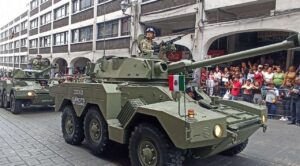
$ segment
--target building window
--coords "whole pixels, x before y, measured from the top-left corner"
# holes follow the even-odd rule
[[[51,36],[44,36],[46,37],[41,37],[40,40],[40,47],[50,47],[51,43]]]
[[[20,31],[20,26],[18,25],[16,26],[15,27],[15,31],[16,33]]]
[[[22,64],[26,63],[26,56],[21,56],[21,63],[24,63]]]
[[[105,22],[107,23],[102,23],[98,24],[98,39],[113,37],[117,37],[118,35],[119,24],[119,20],[114,20],[116,21]]]
[[[15,48],[19,48],[20,46],[20,42],[19,41],[15,41]]]
[[[68,32],[61,32],[63,33],[54,34],[53,36],[54,40],[54,44],[55,46],[64,45],[68,44]]]
[[[87,26],[89,27],[86,27],[78,29],[72,30],[72,43],[80,42],[84,42],[92,40],[93,31],[93,27],[91,26]]]
[[[41,0],[41,4],[42,4],[48,1],[49,0]]]
[[[73,0],[72,2],[73,13],[75,13],[82,10],[92,7],[94,5],[94,1],[92,0]]]
[[[27,39],[21,39],[21,47],[27,47]]]
[[[38,39],[32,39],[34,40],[30,40],[29,43],[29,47],[32,48],[37,48],[37,45]]]
[[[9,30],[5,31],[5,38],[8,37],[9,31],[7,31]]]
[[[20,57],[16,56],[14,58],[14,63],[19,63],[19,58]]]
[[[30,29],[34,29],[38,27],[38,19],[37,18],[31,21],[30,22]]]
[[[93,6],[93,0],[80,0],[80,10],[83,10],[92,6]]]
[[[98,0],[98,4],[100,4],[108,1],[109,0]]]
[[[130,31],[131,27],[130,25],[131,21],[130,18],[125,18],[121,20],[121,36],[123,36],[130,35]]]
[[[41,25],[43,25],[47,24],[51,22],[51,12],[48,13],[43,15],[42,15],[40,19]]]
[[[74,0],[73,2],[72,0],[72,9],[73,13],[76,13],[79,9],[79,4],[78,0]]]
[[[6,43],[5,48],[6,51],[9,50],[9,44],[7,44]]]
[[[69,4],[65,4],[67,5],[64,5],[54,10],[54,20],[55,20],[65,17],[69,15]]]
[[[27,29],[27,21],[25,21],[21,23],[21,29],[22,31],[26,29]]]
[[[32,10],[38,7],[38,0],[34,0],[33,1],[32,0],[30,4],[31,10]]]
[[[9,43],[9,50],[12,50],[13,48],[13,44],[15,43],[11,42],[13,43]]]

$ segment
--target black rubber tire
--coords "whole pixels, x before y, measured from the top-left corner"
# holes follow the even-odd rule
[[[231,148],[220,153],[221,155],[228,156],[235,156],[240,153],[246,148],[248,143],[248,138],[247,140]]]
[[[75,145],[79,145],[84,139],[83,125],[83,121],[82,118],[78,117],[77,116],[72,106],[65,106],[62,113],[62,118],[61,125],[63,136],[65,140],[68,144]],[[69,134],[66,130],[66,121],[69,117],[73,124],[73,132]]]
[[[14,94],[11,94],[10,97],[10,102],[11,100],[10,104],[11,112],[14,114],[20,114],[22,110],[22,101],[20,100],[15,99],[15,98]]]
[[[129,153],[131,164],[133,166],[144,166],[143,162],[139,159],[138,149],[142,140],[145,140],[151,142],[155,147],[155,149],[157,153],[157,158],[159,158],[156,165],[159,166],[181,166],[183,163],[184,159],[182,151],[178,149],[167,139],[166,135],[162,133],[160,129],[153,125],[146,123],[137,126],[131,134],[131,137],[129,141]]]
[[[4,107],[3,104],[4,106],[3,101],[3,92],[1,92],[0,97],[0,108],[3,108]]]
[[[9,108],[10,106],[10,104],[7,100],[7,98],[6,91],[3,91],[3,108]]]
[[[109,141],[108,130],[107,124],[99,109],[95,107],[90,107],[92,108],[89,108],[87,113],[85,117],[84,124],[84,130],[86,142],[89,148],[91,149],[94,154],[99,155],[103,153],[104,152]],[[100,132],[99,137],[99,141],[94,141],[91,137],[90,131],[91,127],[91,125],[90,125],[92,121],[97,121],[97,122],[99,125]]]

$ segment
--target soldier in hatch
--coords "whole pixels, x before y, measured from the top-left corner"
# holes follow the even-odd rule
[[[144,58],[152,58],[150,57],[154,54],[158,54],[159,58],[165,61],[168,61],[168,59],[166,55],[167,52],[172,51],[176,51],[176,48],[174,44],[166,44],[162,41],[159,45],[155,42],[152,40],[155,38],[156,34],[155,30],[151,27],[146,29],[146,37],[139,42],[139,47],[141,51],[141,56]]]
[[[32,68],[33,66],[33,69],[41,69],[42,65],[42,56],[41,55],[37,55],[37,56],[33,61],[32,66],[33,64]]]

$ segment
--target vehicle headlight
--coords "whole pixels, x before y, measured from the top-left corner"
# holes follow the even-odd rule
[[[214,130],[214,136],[218,138],[220,138],[223,134],[223,130],[221,126],[219,125],[215,125]]]
[[[27,96],[33,96],[35,94],[32,92],[27,92]]]
[[[264,125],[267,121],[267,119],[265,115],[262,115],[261,120]]]

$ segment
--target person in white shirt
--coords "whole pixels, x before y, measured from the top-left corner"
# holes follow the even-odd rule
[[[268,83],[272,83],[273,82],[274,72],[273,74],[273,70],[270,66],[267,71],[268,72],[263,73],[264,82],[267,86]]]

